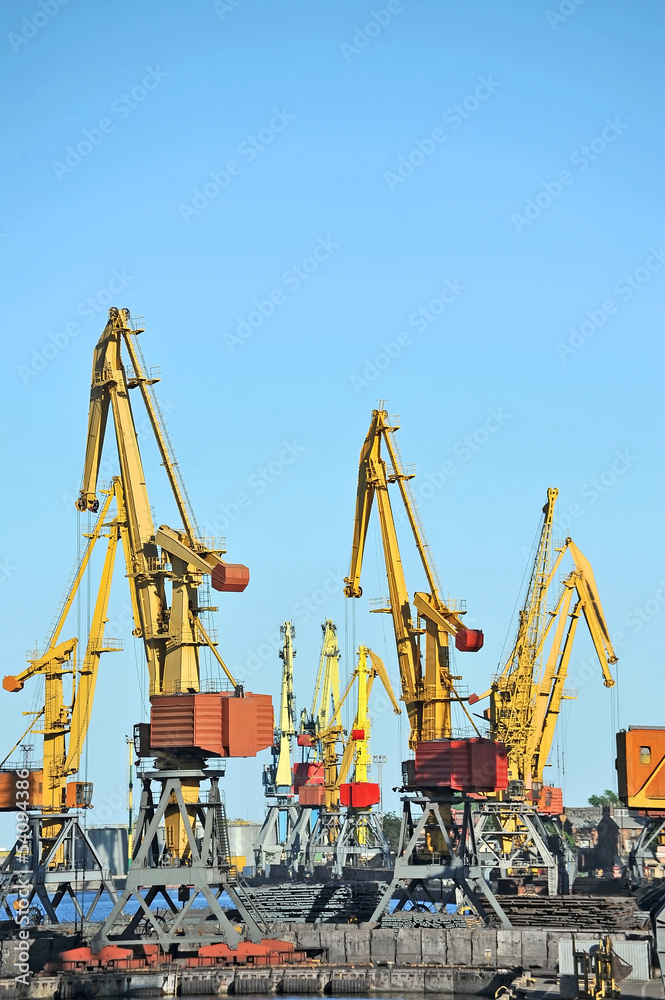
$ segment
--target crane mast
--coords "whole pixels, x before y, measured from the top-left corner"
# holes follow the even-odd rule
[[[280,629],[283,640],[283,646],[280,655],[283,663],[279,726],[279,746],[275,778],[276,791],[278,795],[288,795],[292,784],[291,759],[291,745],[295,732],[295,703],[293,685],[293,661],[295,654],[292,643],[296,633],[290,621],[284,623]]]
[[[314,735],[326,727],[339,702],[339,668],[340,654],[336,626],[332,620],[326,620],[322,625],[323,639],[317,675],[309,717],[304,708],[301,715],[301,731]]]
[[[512,780],[527,781],[521,763],[527,759],[527,745],[532,732],[531,722],[533,687],[547,606],[548,579],[550,573],[552,550],[552,528],[558,489],[548,489],[547,501],[543,509],[543,521],[524,607],[520,610],[518,630],[513,649],[502,675],[493,688],[491,725],[493,737],[509,747],[509,770],[512,766],[517,773],[511,775]]]

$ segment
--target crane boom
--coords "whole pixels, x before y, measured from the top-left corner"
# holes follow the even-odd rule
[[[330,713],[334,711],[339,702],[339,667],[340,653],[337,635],[336,627],[332,620],[326,620],[322,625],[323,639],[316,681],[312,701],[309,719],[303,708],[300,730],[304,731],[306,727],[315,732],[324,729],[328,725]]]
[[[422,708],[418,698],[422,690],[422,676],[417,630],[414,625],[388,489],[388,475],[385,462],[381,455],[381,443],[390,433],[386,411],[375,410],[372,414],[372,422],[360,456],[355,519],[350,570],[345,582],[345,596],[361,597],[360,578],[367,534],[373,501],[377,500],[389,592],[390,608],[393,620],[402,690],[412,731],[418,732],[422,726]]]
[[[136,338],[143,330],[132,326],[127,309],[112,308],[105,328],[94,351],[86,449],[82,485],[77,507],[81,510],[98,510],[97,483],[109,411],[113,419],[123,492],[123,520],[121,532],[134,615],[134,634],[143,639],[150,680],[150,696],[199,691],[199,647],[206,644],[207,635],[198,625],[198,589],[204,575],[209,575],[216,590],[243,590],[250,578],[246,568],[222,562],[223,549],[211,547],[198,537],[196,524],[152,387],[157,380],[148,376]],[[129,390],[139,387],[184,528],[180,532],[162,524],[157,531],[153,522]],[[127,369],[121,356],[123,343],[132,365]],[[171,581],[171,604],[169,608],[165,587],[166,578]]]

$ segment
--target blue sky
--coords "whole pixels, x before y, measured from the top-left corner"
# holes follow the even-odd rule
[[[43,642],[76,556],[80,523],[74,508],[83,462],[91,356],[111,303],[145,318],[144,355],[162,370],[158,393],[200,525],[227,538],[228,559],[248,564],[253,578],[244,595],[220,595],[220,650],[253,689],[279,694],[280,662],[273,651],[281,622],[295,620],[298,706],[310,700],[323,618],[336,619],[344,651],[363,641],[384,657],[397,681],[390,623],[369,613],[366,597],[346,609],[341,587],[350,553],[358,453],[378,398],[401,417],[400,444],[405,461],[418,463],[415,487],[445,593],[467,601],[470,616],[486,635],[483,652],[456,658],[470,690],[484,690],[514,632],[513,612],[548,486],[560,488],[558,538],[570,533],[592,563],[619,659],[619,724],[663,724],[662,650],[665,600],[662,517],[662,294],[665,259],[662,202],[662,7],[657,2],[433,2],[270,2],[266,0],[103,2],[17,0],[2,7],[5,160],[1,250],[5,261],[3,541],[0,553],[7,674],[21,670],[26,650]],[[125,638],[125,650],[102,663],[86,765],[99,804],[90,822],[124,819],[125,735],[142,715],[145,670],[128,622],[126,580],[118,571],[107,632]],[[614,783],[614,712],[581,628],[570,669],[579,700],[565,707],[551,778],[563,780],[570,805]],[[230,814],[255,819],[263,809],[259,760],[229,762],[226,791]],[[372,750],[386,755],[385,787],[396,783],[406,728],[379,704]],[[156,523],[177,521],[154,449],[143,434],[144,456]],[[36,685],[0,701],[7,751],[18,738],[36,695]],[[386,593],[374,527],[363,582],[367,599]],[[403,551],[410,590],[424,586],[406,536]],[[111,438],[106,451],[109,475],[115,464]]]

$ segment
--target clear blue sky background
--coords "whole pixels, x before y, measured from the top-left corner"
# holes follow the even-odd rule
[[[572,4],[499,2],[404,0],[390,8],[383,2],[109,2],[15,0],[2,6],[5,167],[0,249],[4,256],[2,573],[4,673],[19,672],[27,649],[42,644],[76,556],[79,520],[73,506],[82,470],[92,352],[112,303],[146,318],[143,353],[163,371],[158,393],[200,524],[228,538],[228,558],[249,564],[253,580],[244,595],[221,596],[218,623],[222,653],[255,690],[279,694],[280,661],[270,648],[284,619],[296,621],[298,706],[310,698],[323,618],[336,619],[344,649],[365,641],[385,657],[396,681],[390,621],[369,615],[366,598],[347,610],[340,588],[349,560],[358,455],[377,398],[403,418],[399,437],[405,461],[417,463],[421,509],[446,593],[463,599],[487,638],[481,654],[456,657],[468,688],[484,691],[514,630],[512,615],[548,485],[560,488],[558,537],[570,532],[592,563],[619,656],[619,723],[664,724],[661,663],[665,604],[662,516],[662,338],[658,327],[665,263],[662,200],[663,9],[655,0]],[[125,651],[103,661],[86,766],[98,800],[92,822],[124,819],[125,735],[143,714],[144,668],[128,623],[126,583],[118,571],[107,633],[125,637]],[[570,669],[579,700],[566,706],[561,731],[566,773],[550,768],[572,805],[615,783],[612,705],[582,626]],[[226,790],[230,815],[261,817],[263,759],[229,762]],[[389,756],[384,784],[395,784],[406,731],[385,708],[377,713],[372,750]],[[155,523],[177,521],[154,450],[142,436]],[[19,737],[38,687],[0,699],[5,748]],[[363,583],[367,598],[387,592],[374,528]],[[244,341],[237,330],[273,293],[277,305]],[[408,587],[424,584],[405,538]],[[107,475],[116,462],[109,438]],[[272,482],[258,484],[271,462]]]

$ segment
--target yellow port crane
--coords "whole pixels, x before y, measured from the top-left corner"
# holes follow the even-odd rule
[[[79,772],[82,751],[89,726],[100,657],[103,652],[120,650],[119,640],[104,640],[104,633],[108,603],[122,516],[122,489],[119,480],[115,479],[111,489],[106,491],[106,497],[94,527],[88,536],[88,543],[49,638],[48,647],[42,655],[30,660],[27,668],[15,676],[5,676],[2,687],[9,692],[21,692],[26,681],[33,676],[43,676],[45,683],[44,708],[38,711],[29,731],[43,735],[43,788],[41,806],[44,812],[58,812],[69,806],[86,806],[90,804],[90,789],[82,783],[75,785],[68,794],[67,779]],[[83,662],[77,660],[78,639],[59,641],[97,541],[106,529],[108,543]],[[114,495],[118,503],[118,515],[107,525],[109,510]],[[64,678],[71,675],[71,696],[65,696]],[[35,728],[43,715],[42,729]]]
[[[409,747],[414,748],[419,742],[450,738],[452,734],[451,702],[463,703],[455,691],[454,682],[459,679],[450,672],[449,641],[454,638],[459,649],[480,649],[483,634],[475,630],[467,630],[462,620],[465,610],[445,603],[442,598],[435,568],[408,484],[413,475],[404,471],[395,435],[399,427],[390,422],[387,410],[377,409],[372,412],[371,424],[360,454],[359,470],[351,561],[344,592],[347,597],[359,598],[362,594],[360,580],[367,534],[373,502],[377,502],[389,592],[389,604],[374,610],[391,613],[394,628],[403,700],[406,706],[410,728]],[[430,591],[415,593],[412,606],[406,585],[388,487],[397,484]],[[384,445],[389,465],[381,452]],[[475,725],[462,705],[474,729]]]
[[[282,664],[280,710],[278,723],[275,729],[275,741],[272,748],[272,763],[264,765],[263,774],[264,793],[272,802],[269,807],[254,846],[255,867],[258,875],[265,875],[267,864],[281,863],[283,855],[288,857],[287,847],[294,833],[298,820],[298,811],[293,801],[291,753],[293,739],[296,735],[295,722],[295,700],[293,678],[293,665],[296,652],[293,646],[296,632],[290,620],[279,627],[283,645],[279,653]]]
[[[146,368],[137,338],[145,330],[131,318],[128,310],[113,307],[94,351],[82,487],[76,507],[94,512],[98,509],[97,484],[108,419],[113,421],[124,501],[126,530],[121,531],[134,620],[134,635],[142,640],[149,674],[150,721],[134,728],[137,756],[156,760],[154,770],[141,770],[142,789],[132,863],[124,889],[95,939],[98,946],[120,940],[139,944],[148,932],[166,949],[185,940],[202,944],[204,930],[185,932],[188,911],[196,898],[203,898],[214,913],[227,944],[237,943],[239,935],[218,903],[219,892],[230,893],[254,940],[261,936],[257,921],[232,887],[236,874],[231,862],[224,807],[219,787],[224,757],[252,757],[273,743],[274,721],[270,696],[248,693],[235,680],[200,617],[209,611],[203,585],[207,577],[216,591],[243,592],[250,578],[246,566],[224,563],[222,541],[201,537],[152,386],[160,380]],[[130,394],[139,389],[180,519],[179,529],[154,525]],[[200,649],[207,646],[226,678],[227,688],[214,684],[201,691]],[[160,896],[167,902],[170,920],[160,920],[150,908]],[[179,909],[171,894],[176,889],[183,906]],[[157,802],[153,796],[152,783],[161,786]],[[157,831],[163,822],[165,837],[161,843]],[[205,781],[211,784],[205,796],[200,789]],[[126,907],[134,907],[128,924]]]
[[[337,742],[342,738],[343,730],[340,720],[330,733],[325,749],[319,737],[327,731],[339,703],[339,667],[340,655],[336,626],[332,620],[326,620],[322,625],[323,639],[315,686],[310,710],[302,709],[297,741],[307,759],[296,762],[293,769],[292,796],[284,797],[282,803],[270,807],[254,848],[255,865],[259,874],[265,871],[267,862],[273,863],[276,857],[285,863],[293,875],[301,873],[307,857],[307,846],[320,809],[326,799],[325,780],[330,788],[335,783],[337,771]],[[264,768],[264,782],[267,796],[276,793],[274,774],[276,764]],[[286,645],[280,654],[285,660]],[[283,680],[287,669],[286,664],[283,668]]]
[[[15,845],[0,869],[0,907],[8,909],[7,900],[16,889],[16,879],[28,875],[32,883],[29,899],[37,897],[49,922],[57,924],[59,903],[67,897],[83,913],[76,899],[77,885],[81,884],[81,864],[85,867],[84,883],[98,891],[87,911],[90,917],[103,891],[115,901],[117,894],[110,875],[79,819],[78,810],[92,806],[92,782],[69,779],[78,774],[91,719],[94,695],[101,654],[122,650],[122,641],[105,637],[109,597],[117,548],[125,527],[123,491],[119,478],[115,476],[110,487],[102,491],[105,497],[94,526],[83,534],[89,539],[66,593],[43,654],[30,658],[28,667],[17,675],[3,678],[3,689],[9,692],[20,692],[29,678],[44,678],[44,703],[41,709],[27,714],[32,716],[27,732],[43,736],[42,768],[28,773],[29,849]],[[83,657],[78,656],[78,638],[61,640],[62,633],[91,562],[96,544],[102,536],[108,540]],[[15,775],[2,771],[0,779],[4,803],[6,783],[15,779]],[[110,518],[110,506],[115,498],[116,514]],[[18,798],[15,794],[7,808],[15,808]],[[22,872],[15,869],[19,858]]]
[[[524,605],[520,612],[516,637],[505,666],[483,697],[489,697],[490,737],[506,745],[508,761],[508,788],[478,806],[475,829],[480,856],[490,878],[497,869],[504,876],[532,881],[535,872],[545,872],[549,894],[571,891],[577,861],[561,830],[559,817],[563,812],[562,789],[544,787],[544,771],[551,750],[562,702],[577,695],[564,689],[578,621],[584,615],[601,668],[606,688],[614,685],[609,667],[618,660],[612,647],[591,565],[569,537],[558,548],[553,541],[553,526],[558,490],[550,488],[544,505],[542,524]],[[551,588],[567,553],[572,557],[573,569],[565,578],[552,606],[548,606]],[[472,695],[470,704],[480,700]],[[543,818],[549,816],[547,828]]]
[[[610,638],[591,565],[569,536],[558,549],[554,547],[552,535],[557,489],[549,489],[543,512],[543,520],[525,603],[520,613],[517,634],[510,654],[501,672],[483,697],[490,697],[490,730],[492,738],[505,744],[508,751],[508,764],[513,796],[526,793],[528,798],[537,803],[542,788],[544,771],[552,745],[562,701],[574,696],[564,690],[572,649],[579,619],[583,616],[587,624],[601,668],[605,688],[615,685],[609,667],[618,661]],[[567,553],[572,557],[573,569],[564,579],[553,607],[548,609],[547,602],[551,586]],[[551,635],[551,644],[545,657],[544,650]]]
[[[314,738],[321,747],[321,757],[324,767],[324,811],[337,812],[340,806],[340,786],[346,779],[353,764],[362,761],[361,767],[367,765],[369,730],[368,705],[375,679],[379,678],[391,702],[395,714],[402,713],[395,698],[383,661],[372,651],[364,646],[358,649],[358,662],[336,707],[326,722],[319,727]],[[355,720],[349,738],[345,740],[341,716],[341,711],[357,680],[357,700]],[[341,758],[337,747],[340,742],[343,748]],[[367,720],[366,728],[361,726],[359,720]],[[371,669],[366,665],[369,658]]]
[[[403,796],[400,835],[392,881],[377,904],[371,919],[378,920],[398,892],[398,908],[445,910],[450,899],[463,900],[485,920],[490,919],[483,903],[488,903],[505,926],[509,923],[484,879],[476,853],[469,798],[462,802],[464,819],[460,830],[453,821],[451,807],[455,795],[492,789],[503,781],[504,750],[496,744],[479,737],[478,729],[454,683],[462,678],[453,675],[450,668],[450,640],[459,651],[477,652],[483,645],[482,631],[464,627],[464,605],[444,601],[434,564],[408,483],[414,476],[404,469],[395,435],[399,427],[382,407],[373,411],[369,430],[360,454],[351,561],[344,592],[349,599],[362,596],[360,578],[372,505],[377,504],[389,594],[387,605],[371,609],[391,614],[397,650],[401,690],[409,721],[409,748],[415,751],[415,759],[402,762],[403,790],[416,791],[415,797]],[[388,487],[396,482],[429,589],[415,594],[411,602],[406,584]],[[452,703],[459,705],[479,739],[453,740]],[[450,887],[435,904],[427,886],[428,879],[444,880]]]
[[[312,870],[317,853],[333,850],[333,874],[341,875],[345,861],[349,856],[367,851],[387,850],[385,840],[373,814],[370,819],[372,801],[366,792],[373,792],[374,786],[367,781],[370,762],[369,749],[370,725],[369,702],[375,679],[380,680],[396,714],[401,712],[396,700],[383,661],[370,649],[362,645],[358,650],[358,662],[340,699],[326,725],[318,730],[316,737],[321,747],[321,754],[324,766],[324,790],[323,805],[311,832],[307,854],[307,867]],[[356,711],[352,727],[346,738],[341,720],[341,709],[356,684]],[[353,781],[347,784],[346,780],[353,766]],[[345,816],[341,812],[341,804],[348,806]],[[341,791],[346,792],[347,800],[342,803]],[[342,747],[341,758],[338,751],[339,742]]]
[[[216,589],[227,590],[227,568],[221,559],[222,549],[200,538],[191,506],[175,460],[152,387],[158,379],[146,371],[136,339],[143,329],[130,323],[129,310],[110,309],[108,322],[94,351],[83,481],[77,508],[96,512],[99,503],[96,491],[109,413],[114,424],[125,510],[124,551],[135,626],[133,635],[142,638],[148,668],[150,697],[200,692],[199,646],[208,645],[234,687],[236,683],[200,621],[199,589],[206,574]],[[139,387],[184,528],[176,531],[165,525],[154,526],[129,390]],[[171,855],[187,858],[191,849],[179,809],[174,803],[166,813],[166,840]],[[198,797],[199,781],[190,775],[183,778],[181,787],[185,802],[195,802]],[[125,365],[122,355],[123,344],[129,355],[129,368]],[[170,607],[166,589],[166,580],[172,585]]]

